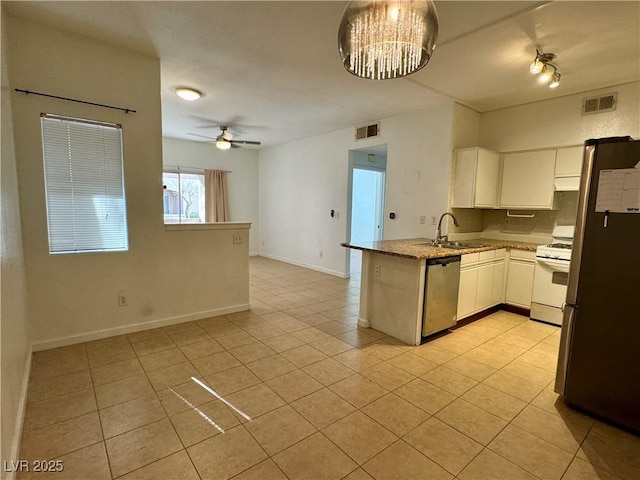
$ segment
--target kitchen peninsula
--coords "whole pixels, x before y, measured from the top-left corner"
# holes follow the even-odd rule
[[[408,239],[353,243],[343,243],[342,246],[363,251],[362,261],[359,326],[375,328],[410,345],[419,345],[423,337],[455,325],[460,261],[461,255],[511,248],[523,250],[535,250],[535,245],[523,242],[482,239],[459,242],[449,242],[445,246],[434,246],[429,238]],[[438,320],[432,324],[428,324],[435,315]],[[425,301],[429,308],[425,309]]]

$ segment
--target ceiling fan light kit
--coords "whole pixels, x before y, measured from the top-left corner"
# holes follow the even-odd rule
[[[425,66],[429,60],[435,47],[438,33],[438,17],[433,1],[401,0],[374,0],[372,1],[354,1],[349,3],[341,20],[338,36],[340,54],[345,68],[351,73],[359,77],[377,80],[399,78],[416,72]]]
[[[218,139],[220,140],[216,140],[215,144],[217,148],[223,150],[227,150],[231,148],[231,142],[225,139]]]
[[[538,82],[542,84],[546,84],[549,88],[554,89],[559,86],[561,75],[556,66],[552,62],[555,58],[555,54],[551,53],[542,53],[536,48],[536,56],[529,69],[530,73],[538,76]]]
[[[232,148],[238,148],[245,145],[253,145],[257,146],[261,145],[261,141],[241,140],[234,140],[230,132],[228,132],[228,126],[223,125],[219,127],[221,131],[216,137],[207,136],[195,133],[189,133],[187,134],[209,140],[209,143],[213,143],[218,149],[225,150]]]
[[[198,99],[202,97],[202,93],[195,89],[187,87],[179,87],[175,89],[175,93],[180,97],[184,99],[189,101],[193,101]]]

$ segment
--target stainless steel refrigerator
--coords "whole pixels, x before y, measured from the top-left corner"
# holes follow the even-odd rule
[[[633,430],[640,431],[640,207],[640,145],[640,141],[633,141],[629,136],[585,141],[577,220],[572,252],[555,387],[556,392],[562,394],[567,404]]]

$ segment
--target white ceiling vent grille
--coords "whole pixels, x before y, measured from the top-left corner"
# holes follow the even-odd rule
[[[355,140],[361,140],[373,137],[378,137],[380,134],[379,123],[372,124],[359,126],[355,128]]]
[[[587,98],[583,99],[582,115],[587,115],[591,114],[607,112],[615,110],[617,105],[617,93],[611,93],[603,96],[597,97]]]

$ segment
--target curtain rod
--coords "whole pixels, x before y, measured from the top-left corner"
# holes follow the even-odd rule
[[[171,168],[175,169],[179,171],[182,169],[193,170],[202,170],[202,171],[206,170],[205,168],[201,167],[195,167],[181,166],[164,164],[163,165],[164,168]],[[221,170],[227,173],[233,173],[232,171],[226,170]],[[219,170],[217,169],[212,169],[215,170]]]
[[[87,101],[53,95],[16,88],[15,91],[29,95],[29,94],[68,101],[85,104],[106,108],[108,108],[123,111],[127,114],[130,113],[136,113],[136,110],[120,107],[103,104],[96,103]]]

